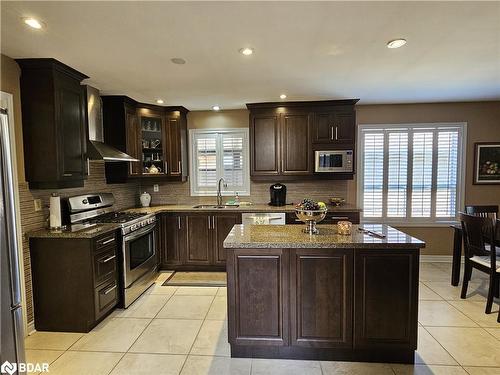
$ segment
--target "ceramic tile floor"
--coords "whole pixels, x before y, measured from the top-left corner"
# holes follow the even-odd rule
[[[481,273],[474,273],[467,300],[460,300],[460,288],[449,285],[451,265],[447,263],[422,263],[420,276],[419,340],[415,365],[407,365],[255,359],[231,359],[229,345],[227,341],[226,288],[165,287],[161,285],[170,273],[161,273],[155,285],[127,310],[117,310],[88,334],[37,332],[26,339],[27,358],[28,362],[50,362],[50,375],[72,375],[76,374],[95,375],[173,374],[194,375],[263,375],[267,374],[286,375],[464,375],[500,375],[500,325],[496,321],[499,305],[497,300],[493,309],[495,313],[490,315],[484,314],[487,279]]]

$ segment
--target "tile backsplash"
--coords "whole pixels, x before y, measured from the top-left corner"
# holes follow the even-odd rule
[[[307,197],[317,200],[327,201],[329,197],[336,196],[348,198],[348,182],[344,180],[322,180],[320,181],[288,182],[283,182],[287,187],[287,202],[297,202]],[[146,191],[152,195],[152,205],[169,204],[194,204],[215,203],[216,198],[213,196],[208,197],[190,196],[190,186],[188,181],[183,183],[167,183],[159,184],[159,192],[153,192],[153,184],[142,184],[141,191]],[[254,203],[269,203],[269,192],[270,182],[251,182],[250,191],[250,196],[241,196],[241,201],[250,201]],[[224,196],[224,201],[232,197]]]

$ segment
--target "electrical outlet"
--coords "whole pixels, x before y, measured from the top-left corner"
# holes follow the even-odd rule
[[[153,191],[155,192],[159,192],[159,186],[158,184],[154,184],[153,187]]]
[[[43,210],[42,209],[42,203],[41,199],[34,199],[34,208],[35,212]]]

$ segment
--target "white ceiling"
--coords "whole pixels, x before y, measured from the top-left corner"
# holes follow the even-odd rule
[[[203,3],[185,2],[9,2],[1,1],[1,52],[11,57],[53,57],[92,77],[87,81],[101,89],[103,94],[124,94],[140,101],[153,103],[156,98],[163,98],[168,105],[183,105],[192,110],[204,110],[218,103],[223,109],[242,108],[246,102],[277,101],[281,93],[286,93],[289,100],[361,98],[360,103],[390,103],[500,99],[500,2],[387,2],[383,3],[369,2],[233,2]],[[22,16],[36,16],[48,25],[42,32],[29,29],[20,21]],[[390,50],[385,46],[387,41],[400,37],[407,38],[408,44],[402,48]],[[255,54],[247,58],[237,52],[243,46],[255,47]],[[186,65],[174,65],[169,60],[179,56],[187,60]]]

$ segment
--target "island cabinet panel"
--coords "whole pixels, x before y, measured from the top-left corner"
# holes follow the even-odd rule
[[[373,251],[367,250],[357,250],[355,261],[355,325],[354,348],[415,350],[417,346],[418,281],[418,251],[398,250]]]
[[[271,176],[280,174],[279,151],[279,116],[271,114],[252,114],[250,117],[250,138],[252,143],[250,148],[251,150],[251,174],[257,176]]]
[[[338,249],[332,249],[327,252],[315,249],[297,249],[292,253],[291,264],[290,312],[291,318],[291,344],[303,347],[330,348],[350,348],[352,344],[352,305],[353,279],[353,259],[352,250]]]
[[[234,285],[228,296],[229,315],[231,316],[229,328],[229,341],[234,344],[245,345],[282,346],[289,345],[288,305],[288,281],[289,259],[288,251],[280,249],[261,249],[256,255],[255,250],[238,249],[231,252],[228,261],[228,267],[232,271],[228,272],[229,284]]]

